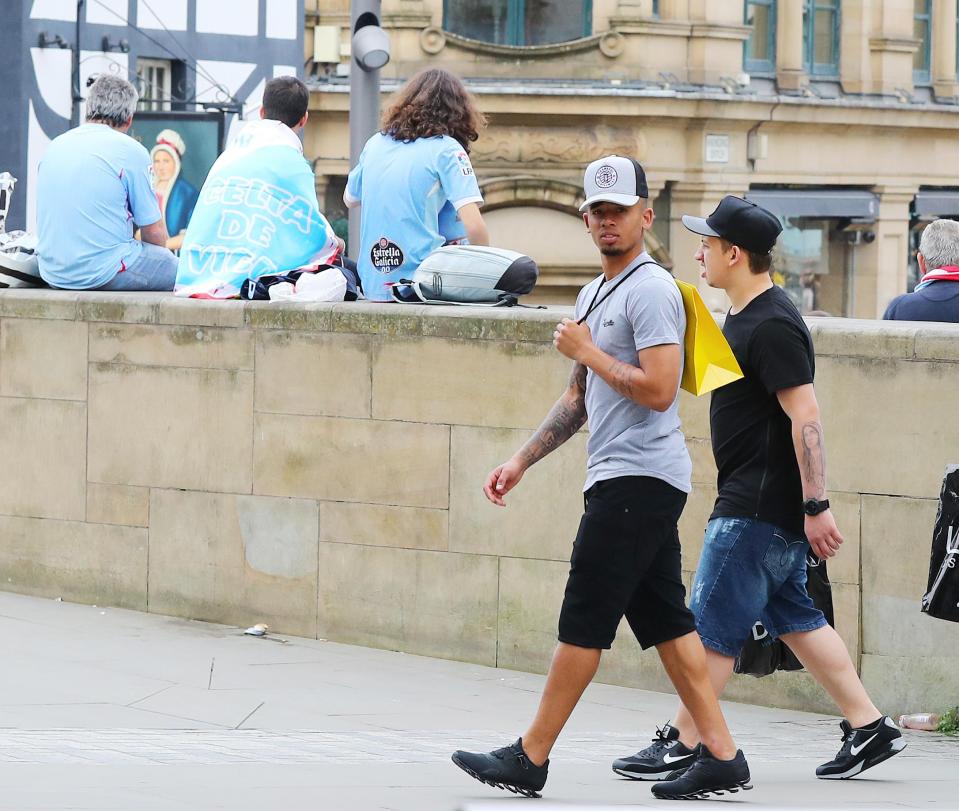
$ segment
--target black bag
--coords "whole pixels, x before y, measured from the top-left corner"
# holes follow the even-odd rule
[[[959,466],[950,466],[946,471],[940,495],[940,502],[933,535],[929,577],[926,593],[922,599],[921,611],[934,617],[959,623]]]
[[[736,660],[734,668],[735,672],[760,677],[772,674],[775,670],[792,671],[803,670],[802,665],[785,642],[778,639],[772,639],[760,622],[756,622],[748,639]],[[806,563],[807,579],[807,591],[815,606],[822,611],[829,625],[835,626],[831,589],[825,560],[821,560],[810,551],[807,555]]]
[[[286,282],[294,285],[302,273],[315,271],[294,270],[284,274],[264,275],[257,278],[244,280],[240,292],[240,298],[247,300],[270,300],[269,288],[276,284]],[[334,267],[342,273],[348,283],[344,301],[356,301],[359,287],[359,281],[355,263],[345,258],[341,264],[331,265],[321,265],[317,267],[317,271]]]

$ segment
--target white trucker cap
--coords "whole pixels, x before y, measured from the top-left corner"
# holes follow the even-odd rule
[[[586,198],[579,211],[583,212],[596,202],[608,202],[629,207],[637,204],[641,198],[648,198],[649,194],[644,168],[635,159],[616,155],[611,155],[592,162],[587,167],[584,174],[584,191]]]

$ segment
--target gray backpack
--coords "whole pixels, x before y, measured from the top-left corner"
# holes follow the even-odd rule
[[[404,279],[390,289],[395,301],[405,303],[450,304],[480,306],[515,306],[519,297],[532,291],[538,279],[538,267],[533,259],[517,252],[504,249],[467,245],[449,245],[437,249],[426,258],[412,275],[412,279]]]

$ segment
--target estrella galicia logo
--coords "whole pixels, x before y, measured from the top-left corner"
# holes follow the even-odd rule
[[[618,174],[613,166],[605,164],[597,169],[595,176],[595,182],[598,188],[610,188],[618,181]]]
[[[602,326],[605,327],[611,327],[615,325],[615,321],[612,319],[602,320]]]
[[[402,249],[396,244],[385,237],[381,237],[373,246],[370,253],[371,262],[376,269],[383,273],[388,273],[398,268],[403,265],[405,258]]]

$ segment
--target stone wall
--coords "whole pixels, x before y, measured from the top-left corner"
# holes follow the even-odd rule
[[[169,296],[9,290],[0,295],[0,584],[6,590],[235,624],[269,623],[273,631],[542,672],[554,645],[556,617],[580,509],[586,434],[580,434],[528,473],[505,510],[488,505],[480,491],[485,474],[529,436],[565,384],[570,364],[550,346],[552,327],[563,311],[445,309],[352,304],[291,306],[265,303],[183,301]],[[959,367],[959,327],[824,319],[812,322],[819,355],[817,384],[828,437],[832,499],[847,543],[831,567],[838,626],[877,701],[888,711],[940,709],[959,700],[959,627],[920,615],[940,479],[946,463],[959,461],[959,423],[954,419]],[[681,525],[687,582],[696,562],[716,483],[708,441],[707,400],[681,395],[696,485]],[[738,679],[729,695],[752,702],[828,711],[832,705],[805,674],[781,674],[764,680]],[[624,626],[600,673],[604,681],[667,690],[655,653],[642,654]]]

